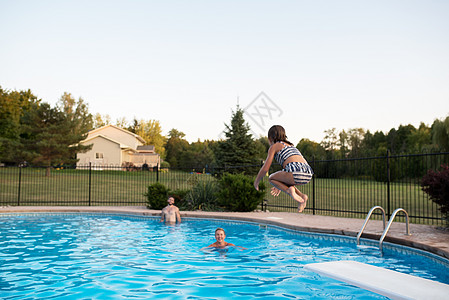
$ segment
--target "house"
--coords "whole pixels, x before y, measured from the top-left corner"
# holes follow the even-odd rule
[[[145,165],[151,168],[160,165],[160,155],[155,152],[155,147],[151,145],[144,145],[145,141],[138,135],[114,125],[107,125],[90,131],[86,139],[79,143],[86,145],[93,144],[92,149],[84,153],[78,153],[77,156],[78,161],[76,166],[85,166],[90,163],[94,166],[128,166],[133,165],[137,167],[141,167]]]

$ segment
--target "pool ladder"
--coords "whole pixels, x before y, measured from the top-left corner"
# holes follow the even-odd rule
[[[406,235],[410,236],[409,223],[409,217],[407,212],[402,208],[398,208],[393,212],[392,216],[391,216],[387,226],[386,225],[386,217],[385,210],[380,206],[373,206],[368,213],[363,225],[357,236],[357,245],[360,245],[360,238],[371,216],[375,210],[380,209],[382,213],[383,225],[383,232],[381,237],[379,241],[379,247],[381,252],[383,249],[383,242],[394,220],[394,219],[399,212],[404,212],[406,219]]]

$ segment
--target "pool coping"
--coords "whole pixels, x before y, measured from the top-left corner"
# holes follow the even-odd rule
[[[222,219],[247,221],[279,226],[286,228],[300,231],[341,235],[356,237],[363,224],[364,219],[343,218],[339,217],[281,212],[215,212],[193,211],[181,211],[181,217]],[[410,224],[410,228],[411,236],[404,235],[406,227],[405,223],[394,222],[385,238],[385,242],[389,242],[423,250],[443,257],[449,260],[449,230],[443,230],[431,225]],[[149,216],[160,216],[161,210],[152,210],[142,206],[2,206],[0,209],[0,214],[5,213],[53,212],[85,212],[108,213],[119,213]],[[378,241],[382,235],[383,227],[382,221],[378,220],[369,220],[362,237]]]

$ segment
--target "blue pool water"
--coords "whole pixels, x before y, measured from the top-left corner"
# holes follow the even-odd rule
[[[159,218],[106,214],[9,214],[0,216],[0,298],[5,299],[216,299],[238,298],[243,299],[261,298],[266,299],[387,299],[380,295],[304,270],[303,266],[309,263],[342,260],[353,260],[449,284],[449,264],[446,260],[424,252],[400,246],[384,245],[384,255],[374,246],[357,247],[354,238],[296,232],[273,226],[266,226],[246,222],[184,218],[181,225],[171,226],[159,223]],[[227,241],[248,249],[242,250],[231,248],[226,251],[205,252],[199,249],[214,242],[214,231],[218,226],[226,229]]]

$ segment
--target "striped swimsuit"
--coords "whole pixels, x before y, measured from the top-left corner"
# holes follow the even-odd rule
[[[286,165],[282,171],[288,172],[293,174],[295,185],[303,185],[309,183],[314,173],[311,167],[306,163],[295,162],[291,162]],[[297,155],[303,156],[300,152],[296,147],[288,145],[282,142],[281,143],[285,146],[281,150],[274,154],[274,158],[282,167],[284,163],[290,156]]]

